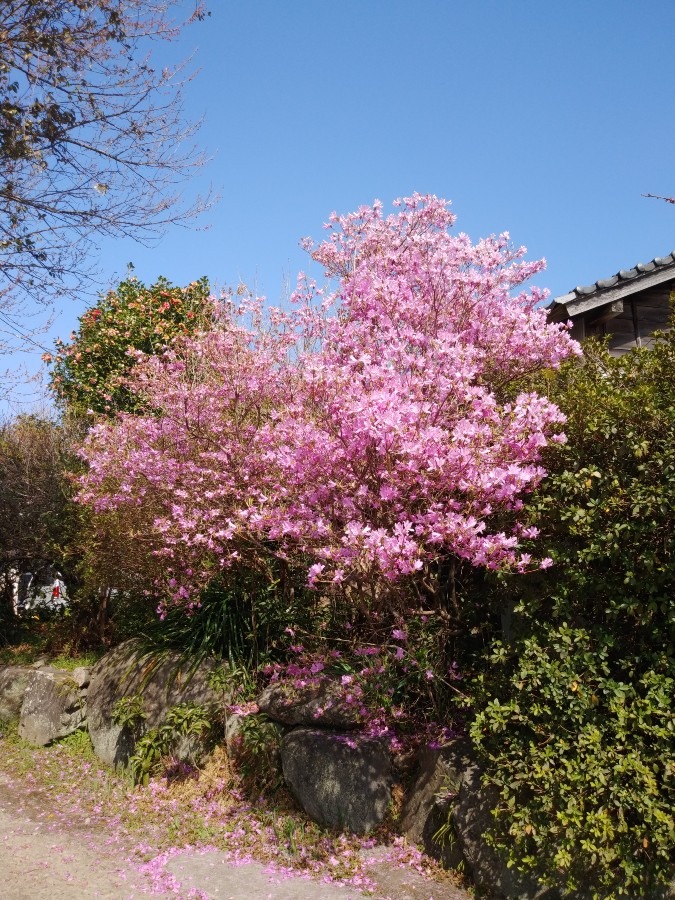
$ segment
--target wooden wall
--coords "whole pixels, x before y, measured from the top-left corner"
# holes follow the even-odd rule
[[[593,325],[593,311],[583,317],[583,323],[575,321],[572,335],[578,339],[585,337],[610,335],[609,348],[612,355],[619,356],[636,347],[636,329],[641,347],[649,347],[653,344],[652,333],[657,330],[666,330],[669,324],[671,307],[670,297],[675,288],[675,279],[627,297],[623,301],[623,312],[599,325]]]

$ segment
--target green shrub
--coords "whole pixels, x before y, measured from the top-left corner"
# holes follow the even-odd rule
[[[70,671],[80,667],[93,667],[102,655],[102,651],[88,651],[75,656],[68,655],[63,653],[53,658],[50,662],[54,667]]]
[[[163,764],[167,763],[179,740],[185,738],[202,741],[206,738],[213,726],[204,708],[193,704],[181,704],[171,708],[161,726],[148,731],[137,740],[134,752],[129,759],[129,770],[135,784],[147,785],[150,777],[159,772]],[[117,721],[129,723],[133,721],[136,728],[143,714],[137,702],[138,698],[122,698],[129,701],[125,705],[117,704],[115,710]]]
[[[494,664],[507,668],[499,696],[493,691],[473,723],[472,736],[490,760],[489,780],[499,788],[500,803],[495,812],[494,845],[521,868],[538,870],[547,883],[576,889],[592,887],[594,897],[643,896],[670,875],[675,837],[675,777],[673,696],[675,685],[672,669],[627,671],[621,679],[610,661],[616,649],[609,635],[602,642],[587,631],[563,624],[547,627],[519,644],[517,656],[498,646]]]
[[[503,576],[498,589],[500,601],[513,609],[513,624],[504,640],[495,644],[490,665],[475,683],[473,737],[486,759],[487,777],[501,792],[492,839],[512,864],[539,872],[550,883],[592,891],[594,897],[646,896],[672,875],[675,858],[675,602],[675,331],[659,339],[654,347],[613,359],[598,345],[587,346],[583,362],[567,365],[545,388],[567,415],[568,445],[551,450],[546,463],[550,473],[527,505],[530,522],[542,531],[532,551],[553,557],[552,569],[525,577]]]
[[[261,714],[242,717],[239,732],[231,744],[230,753],[243,780],[244,789],[252,796],[276,792],[284,783],[280,753],[283,727]]]
[[[214,310],[207,279],[203,278],[183,288],[176,287],[162,277],[149,287],[130,275],[114,291],[110,291],[80,317],[78,331],[71,334],[71,343],[66,344],[58,340],[55,356],[48,354],[47,359],[52,365],[51,387],[60,405],[72,414],[85,417],[91,414],[107,416],[119,411],[136,412],[138,401],[126,386],[126,379],[135,363],[128,350],[141,351],[146,354],[160,353],[183,335],[193,334],[212,322]]]
[[[143,701],[140,693],[132,696],[126,696],[119,699],[114,705],[112,709],[112,718],[115,724],[119,724],[122,728],[126,728],[133,734],[138,733],[146,717],[143,707]]]
[[[241,664],[248,668],[257,668],[282,653],[288,644],[288,626],[304,624],[311,629],[314,623],[313,606],[317,602],[308,596],[303,586],[303,576],[297,572],[291,572],[271,556],[267,561],[270,571],[263,573],[242,567],[233,567],[214,580],[201,594],[198,606],[188,613],[183,606],[167,605],[163,620],[157,619],[143,629],[142,636],[146,645],[153,648],[168,648],[179,651],[192,660],[207,656],[228,660],[233,665]]]

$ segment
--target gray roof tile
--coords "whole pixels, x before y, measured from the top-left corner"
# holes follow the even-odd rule
[[[624,269],[610,277],[596,281],[589,285],[578,286],[568,293],[555,298],[552,305],[568,303],[577,299],[586,298],[595,294],[600,294],[604,291],[617,287],[621,282],[628,281],[648,275],[662,268],[675,267],[675,250],[667,256],[655,258],[647,263],[640,263],[629,269]]]

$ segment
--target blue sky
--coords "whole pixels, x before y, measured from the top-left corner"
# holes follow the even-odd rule
[[[675,2],[668,0],[566,0],[559,2],[520,0],[285,0],[209,0],[211,18],[188,29],[170,51],[174,60],[193,51],[200,70],[188,90],[188,115],[205,119],[198,140],[213,161],[185,188],[190,193],[211,184],[222,199],[204,221],[205,231],[175,228],[153,249],[122,241],[102,243],[97,260],[104,283],[119,280],[132,260],[137,276],[149,283],[162,274],[180,285],[205,274],[221,287],[242,280],[277,303],[307,260],[297,243],[305,235],[321,237],[323,223],[332,210],[347,212],[378,197],[385,203],[418,190],[453,200],[457,230],[476,238],[508,229],[515,244],[528,246],[528,257],[546,257],[549,270],[537,280],[555,295],[675,249],[675,206],[641,197],[642,193],[675,194]],[[64,308],[45,343],[57,335],[67,338],[84,306]]]

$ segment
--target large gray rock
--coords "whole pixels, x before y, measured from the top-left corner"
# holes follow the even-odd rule
[[[256,700],[259,710],[270,718],[287,725],[322,726],[335,729],[354,728],[361,724],[363,718],[359,711],[360,703],[347,702],[345,687],[334,680],[324,677],[317,677],[303,686],[287,682],[280,682],[269,685]]]
[[[223,691],[213,689],[209,683],[209,677],[218,664],[214,661],[203,661],[193,673],[185,666],[181,667],[180,654],[169,653],[154,657],[142,653],[132,641],[120,645],[102,658],[93,668],[87,694],[87,716],[89,731],[95,752],[101,760],[112,766],[125,765],[134,748],[136,739],[144,732],[161,725],[172,706],[188,703],[204,706],[212,715],[220,715],[227,700]],[[113,708],[119,699],[141,694],[145,718],[136,731],[127,726],[120,726],[113,721]]]
[[[457,764],[457,759],[449,753],[424,747],[418,754],[418,775],[407,795],[401,818],[401,828],[410,843],[422,846],[427,854],[437,859],[447,868],[456,868],[462,863],[463,858],[458,841],[436,838],[438,831],[446,825],[452,803],[458,797],[466,767]]]
[[[80,666],[72,670],[71,676],[80,689],[85,689],[89,686],[91,675],[91,667],[85,666]]]
[[[492,811],[498,800],[496,792],[482,785],[482,772],[467,742],[458,740],[446,748],[435,750],[426,747],[419,754],[419,775],[409,792],[402,814],[402,829],[410,842],[422,845],[426,852],[451,869],[463,864],[472,877],[478,890],[497,897],[525,900],[556,900],[560,892],[540,887],[535,880],[526,878],[507,866],[485,840],[484,835],[493,820]],[[443,841],[434,838],[440,828],[450,822],[450,833]]]
[[[86,713],[86,700],[77,684],[73,679],[71,673],[49,667],[45,667],[33,672],[25,692],[19,721],[19,736],[31,744],[38,746],[45,746],[74,732],[83,725]]]
[[[356,734],[342,734],[315,728],[299,727],[286,734],[281,742],[281,757],[284,776],[291,791],[308,815],[320,824],[357,833],[369,832],[384,819],[391,797],[390,789],[392,778],[390,754],[381,741]]]
[[[33,668],[27,668],[19,666],[5,666],[0,669],[0,721],[11,721],[19,718],[26,689],[34,672]]]

